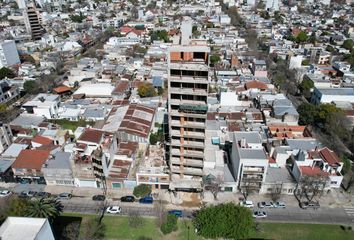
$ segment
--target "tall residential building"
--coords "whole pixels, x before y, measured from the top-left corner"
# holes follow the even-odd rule
[[[23,11],[24,17],[25,25],[28,33],[31,34],[33,40],[40,40],[43,34],[43,29],[41,25],[41,19],[40,15],[38,11],[35,7],[35,6],[31,4]]]
[[[169,99],[168,101],[169,115],[170,153],[169,166],[170,164],[171,180],[170,189],[175,190],[180,190],[201,189],[201,182],[203,174],[204,160],[205,136],[206,119],[208,107],[207,103],[208,89],[208,83],[209,57],[210,49],[207,45],[206,41],[194,40],[186,41],[186,38],[181,40],[182,44],[188,42],[188,45],[173,45],[169,48],[168,63],[168,79]],[[182,38],[185,36],[189,39],[189,34],[182,34]]]
[[[267,0],[266,3],[266,10],[271,11],[279,11],[279,0]]]
[[[5,67],[7,67],[20,63],[20,60],[18,52],[16,46],[15,42],[12,40],[5,40],[5,41],[0,43],[0,68]]]

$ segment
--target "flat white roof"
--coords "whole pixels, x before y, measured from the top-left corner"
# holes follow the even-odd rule
[[[99,84],[90,84],[81,86],[74,94],[85,94],[86,97],[111,97],[111,94],[115,87],[110,84],[106,84],[102,83]]]
[[[46,223],[47,219],[43,218],[37,218],[17,217],[8,217],[5,222],[1,225],[0,230],[0,238],[6,240],[32,240],[37,239],[36,237],[45,223]]]

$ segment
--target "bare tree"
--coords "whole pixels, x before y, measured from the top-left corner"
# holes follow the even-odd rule
[[[278,201],[281,195],[282,189],[282,183],[278,183],[280,184],[274,184],[273,186],[270,194],[271,198],[274,202]]]
[[[128,212],[128,220],[129,226],[133,228],[137,228],[142,227],[144,223],[144,219],[142,218],[138,212],[139,211],[136,211],[132,210]]]
[[[216,179],[212,180],[212,181],[208,187],[208,188],[213,195],[214,196],[214,200],[217,200],[218,194],[221,190],[221,188],[222,180],[220,175],[218,175]]]
[[[156,218],[156,225],[159,227],[166,221],[167,213],[166,209],[161,199],[158,199],[154,201],[154,211]]]
[[[247,200],[248,197],[250,193],[252,193],[254,188],[252,183],[252,181],[250,181],[250,179],[245,178],[247,179],[242,179],[242,182],[240,188],[241,192],[243,195],[245,200]]]
[[[312,201],[316,198],[321,198],[328,183],[328,176],[322,175],[324,174],[318,174],[320,175],[310,176],[305,176],[301,177],[300,181],[297,186],[296,192],[297,196],[300,201],[304,198],[311,202]]]

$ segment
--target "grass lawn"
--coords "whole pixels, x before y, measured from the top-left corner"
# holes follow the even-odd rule
[[[348,232],[344,232],[339,225],[311,224],[285,223],[262,223],[260,232],[251,236],[254,238],[261,238],[279,240],[328,240],[339,240],[354,239],[354,231]]]
[[[87,122],[82,120],[78,121],[71,121],[64,119],[57,119],[55,120],[50,120],[50,122],[54,123],[59,125],[64,129],[75,131],[78,127],[86,127],[86,125],[91,125],[91,126],[95,123],[93,122]]]
[[[260,232],[252,234],[251,239],[263,239],[286,240],[345,240],[354,239],[354,231],[348,232],[343,231],[338,225],[306,224],[278,223],[260,223]],[[194,232],[194,228],[190,220],[179,220],[178,225],[178,231],[172,233],[168,235],[164,236],[156,226],[154,218],[144,218],[144,223],[142,227],[138,228],[133,228],[129,226],[127,217],[121,216],[105,216],[104,221],[106,228],[105,239],[110,240],[118,239],[121,240],[137,240],[140,236],[148,237],[154,240],[162,240],[166,239],[171,240],[188,240],[188,236],[190,240],[201,240],[204,238],[197,236]],[[87,219],[94,217],[94,215],[74,214],[65,214],[65,216],[72,216],[81,217],[83,222]]]

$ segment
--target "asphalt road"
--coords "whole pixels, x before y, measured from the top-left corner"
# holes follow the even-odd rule
[[[333,207],[320,206],[322,207],[316,210],[312,209],[308,209],[304,210],[297,206],[288,206],[284,209],[263,209],[267,214],[267,218],[263,219],[256,219],[259,221],[293,222],[306,223],[340,224],[347,225],[354,225],[354,203],[345,205]],[[88,214],[97,214],[103,209],[104,205],[109,206],[116,205],[122,207],[122,215],[127,215],[131,212],[136,212],[143,216],[154,216],[155,214],[153,204],[141,204],[137,202],[131,203],[116,201],[110,199],[104,202],[90,200],[92,199],[88,197],[80,197],[76,196],[69,200],[61,200],[65,212],[70,212]],[[19,193],[25,190],[43,191],[43,185],[37,185],[19,184],[12,190],[17,193]],[[182,210],[185,217],[191,217],[193,209],[175,207]],[[173,209],[173,206],[169,205],[169,210]]]
[[[322,207],[316,210],[312,209],[302,209],[298,207],[288,207],[284,209],[262,209],[268,214],[267,218],[256,220],[261,221],[288,222],[310,223],[337,224],[349,225],[354,224],[354,205],[340,207],[334,208]],[[98,213],[104,206],[103,202],[97,202],[87,199],[74,198],[70,200],[63,200],[64,210],[66,212],[70,212],[92,214]],[[143,216],[155,216],[154,208],[152,204],[127,203],[123,203],[119,201],[107,201],[107,206],[114,205],[120,206],[122,209],[122,215],[127,215],[131,212],[136,212]],[[191,217],[193,211],[189,209],[182,209],[184,217]]]

